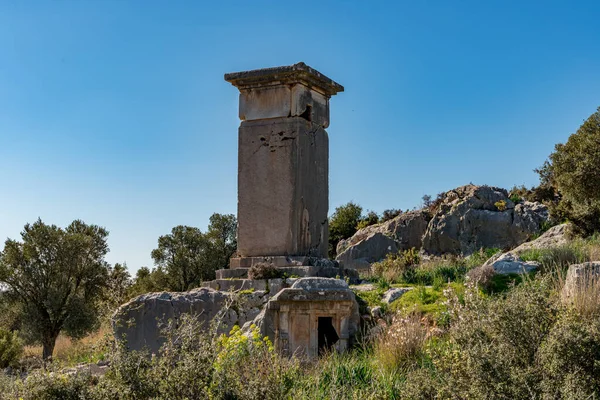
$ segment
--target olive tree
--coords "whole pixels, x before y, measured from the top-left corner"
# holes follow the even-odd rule
[[[330,257],[335,257],[336,249],[337,245],[340,240],[350,238],[355,232],[356,234],[358,224],[361,219],[363,210],[361,206],[349,201],[347,204],[337,207],[332,215],[329,219],[329,253]]]
[[[555,150],[549,157],[549,161],[537,170],[540,176],[541,186],[552,185],[560,196],[560,201],[554,209],[556,215],[572,221],[580,233],[589,234],[600,230],[600,107],[598,110],[585,121],[576,132],[570,135],[566,143],[560,143],[555,146]]]
[[[160,271],[164,270],[168,276],[169,290],[184,291],[199,286],[203,280],[214,279],[216,269],[227,268],[229,259],[237,249],[236,239],[237,223],[235,216],[215,213],[210,218],[210,224],[206,233],[195,227],[179,225],[173,228],[170,234],[160,236],[158,240],[158,247],[152,251],[151,255]]]
[[[27,338],[43,345],[43,358],[47,359],[52,356],[57,337],[61,331],[73,338],[81,338],[98,326],[98,306],[107,283],[108,264],[103,260],[108,251],[107,239],[108,233],[104,228],[94,225],[88,225],[79,220],[74,221],[65,229],[52,225],[47,225],[39,219],[34,223],[25,225],[20,241],[7,239],[0,257],[0,281],[14,300],[20,304],[22,329]]]

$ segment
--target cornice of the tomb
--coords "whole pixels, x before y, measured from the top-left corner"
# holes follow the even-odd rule
[[[245,90],[267,86],[286,85],[295,84],[299,83],[328,96],[331,96],[344,91],[344,87],[321,73],[302,62],[293,65],[268,68],[230,73],[224,74],[224,79],[241,90]]]

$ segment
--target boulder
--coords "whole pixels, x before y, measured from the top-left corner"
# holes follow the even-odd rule
[[[382,301],[387,304],[390,304],[398,299],[406,293],[411,290],[413,289],[409,287],[407,288],[392,288],[386,291],[383,297]]]
[[[336,249],[337,255],[336,259],[346,268],[361,269],[370,268],[370,263],[379,261],[384,258],[387,254],[413,248],[421,248],[422,238],[430,218],[429,213],[425,210],[415,210],[401,214],[386,222],[369,226],[359,230],[350,238],[339,242]]]
[[[496,258],[492,258],[485,263],[484,267],[489,265],[493,267],[495,272],[499,274],[509,274],[514,273],[518,274],[525,273],[529,273],[535,271],[539,266],[538,262],[524,261],[514,252],[509,252],[503,254]]]
[[[150,293],[138,296],[120,307],[113,316],[112,321],[114,336],[117,340],[125,340],[126,347],[131,350],[139,350],[146,349],[151,353],[157,354],[164,341],[161,331],[162,326],[170,319],[177,320],[183,314],[192,314],[208,327],[212,320],[216,317],[221,321],[217,329],[221,332],[228,332],[236,324],[242,325],[257,316],[269,297],[266,291],[255,291],[251,293],[236,295],[232,293],[219,291],[209,288],[200,288],[185,292],[171,292]]]
[[[595,261],[593,262],[588,262],[580,264],[576,264],[569,266],[562,292],[563,299],[570,299],[576,294],[578,290],[588,288],[591,286],[595,289],[600,288],[600,261]]]
[[[552,227],[539,237],[536,239],[522,244],[511,251],[519,254],[526,250],[535,249],[544,249],[562,246],[568,243],[568,224],[561,224]]]
[[[368,292],[374,290],[376,288],[374,284],[370,283],[360,283],[362,284],[354,285],[350,288],[356,292]]]
[[[374,319],[379,319],[383,317],[383,311],[382,307],[378,306],[375,306],[370,312],[370,316]]]
[[[538,238],[520,245],[511,251],[504,253],[497,253],[485,262],[484,266],[493,266],[496,273],[504,274],[513,273],[528,273],[536,270],[540,265],[536,262],[531,262],[524,261],[520,258],[520,254],[526,250],[535,249],[542,249],[564,245],[568,241],[567,236],[568,224],[561,224],[551,228]]]
[[[445,193],[434,214],[423,237],[423,251],[432,254],[438,254],[451,253],[468,255],[482,248],[511,248],[519,245],[535,234],[539,233],[543,222],[549,219],[547,207],[540,203],[524,202],[516,204],[509,199],[507,191],[501,188],[486,186],[466,185]]]
[[[340,254],[336,258],[344,268],[358,270],[365,269],[369,269],[371,263],[376,262],[384,258],[389,253],[395,253],[399,251],[395,241],[391,237],[379,232],[373,232],[364,239],[348,247]]]

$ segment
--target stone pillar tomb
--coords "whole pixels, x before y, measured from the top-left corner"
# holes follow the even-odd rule
[[[147,346],[157,354],[163,339],[158,321],[190,313],[206,324],[219,315],[219,329],[226,333],[236,324],[247,330],[252,325],[259,327],[261,334],[270,338],[278,351],[285,355],[312,358],[327,350],[346,351],[359,326],[360,316],[354,294],[346,282],[358,278],[357,271],[341,268],[337,262],[326,259],[328,247],[328,150],[329,98],[342,90],[342,86],[302,63],[289,66],[226,74],[225,79],[240,90],[239,116],[242,121],[239,128],[238,205],[238,255],[230,260],[230,268],[216,271],[216,279],[203,283],[201,288],[183,293],[156,293],[140,296],[119,308],[114,318],[115,338],[127,337],[129,349],[141,349]],[[285,278],[248,279],[249,268],[258,263],[267,263],[277,267]],[[235,309],[229,308],[233,301],[238,302]]]
[[[277,267],[283,267],[307,265],[307,258],[326,258],[328,248],[328,136],[325,130],[329,125],[329,97],[344,90],[342,86],[303,63],[293,65],[226,74],[224,79],[239,89],[239,117],[242,121],[239,130],[238,163],[238,255],[231,259],[231,268],[248,268],[259,262],[268,262]]]

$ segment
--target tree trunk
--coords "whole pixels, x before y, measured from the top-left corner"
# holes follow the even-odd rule
[[[58,335],[56,334],[48,334],[47,336],[43,338],[42,342],[43,348],[43,352],[42,357],[44,361],[48,361],[52,356],[56,341]]]

